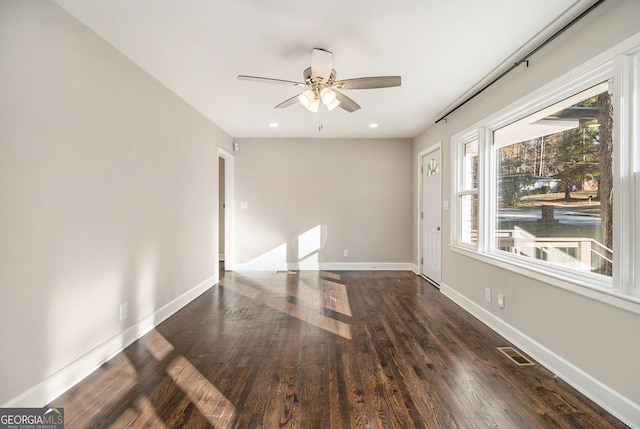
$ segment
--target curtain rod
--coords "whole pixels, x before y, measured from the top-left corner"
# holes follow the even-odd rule
[[[445,120],[448,116],[473,99],[523,63],[529,64],[529,58],[555,39],[591,12],[597,7],[607,0],[599,0],[588,8],[575,18],[551,36],[506,70],[490,82],[452,109],[435,122],[436,124],[443,120]]]

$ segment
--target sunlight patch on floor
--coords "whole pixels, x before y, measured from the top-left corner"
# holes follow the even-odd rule
[[[189,360],[182,355],[178,355],[169,362],[166,367],[166,372],[176,386],[184,392],[186,397],[198,410],[207,421],[215,428],[225,428],[234,416],[235,408],[219,390],[205,377],[200,372]],[[153,330],[141,339],[141,343],[158,362],[162,362],[169,358],[175,348],[159,331]],[[123,421],[142,420],[157,423],[161,421],[157,415],[153,403],[143,394],[136,402],[136,411],[130,408],[122,414],[119,419]]]
[[[334,282],[326,280],[322,280],[322,289],[324,301],[323,306],[326,308],[351,317],[352,315],[346,288],[344,284]]]
[[[166,428],[167,426],[163,424],[162,420],[158,415],[154,406],[146,395],[140,395],[135,401],[135,407],[125,410],[118,418],[111,427],[130,427],[130,422],[135,422],[140,427],[157,427]]]
[[[167,373],[178,387],[185,393],[187,397],[196,407],[205,418],[212,424],[214,428],[226,428],[233,418],[235,413],[235,408],[222,393],[221,393],[210,383],[208,379],[201,374],[184,356],[178,355],[166,368]]]
[[[174,346],[161,334],[155,330],[151,330],[148,334],[141,338],[140,342],[159,363],[166,359],[169,354],[175,350]]]
[[[350,325],[348,324],[312,311],[307,310],[297,305],[274,298],[270,298],[265,301],[265,304],[272,308],[282,312],[319,328],[340,336],[350,340],[352,339]]]

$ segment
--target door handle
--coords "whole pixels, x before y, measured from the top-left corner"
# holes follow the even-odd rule
[[[437,231],[441,231],[439,230],[442,228],[438,227],[436,229]]]

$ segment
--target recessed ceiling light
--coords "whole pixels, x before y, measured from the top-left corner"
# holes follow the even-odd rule
[[[269,123],[269,127],[273,128],[277,128],[279,125],[278,123],[272,122],[273,123]]]
[[[378,128],[379,125],[376,123],[372,123],[368,125],[370,126],[368,127],[373,128]]]

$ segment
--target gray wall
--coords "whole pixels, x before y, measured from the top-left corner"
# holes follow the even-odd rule
[[[0,245],[0,337],[3,345],[0,355],[0,405],[25,392],[192,288],[217,277],[217,144],[231,150],[231,138],[50,1],[1,1],[0,6]],[[128,301],[128,319],[119,321],[119,305]]]
[[[443,211],[443,219],[442,282],[477,307],[518,331],[525,337],[550,351],[616,392],[634,402],[636,408],[640,409],[640,367],[637,360],[640,355],[640,315],[552,286],[540,281],[452,252],[447,244],[453,223],[448,211]],[[447,121],[431,126],[415,139],[414,156],[439,141],[443,141],[443,166],[452,166],[451,137],[534,91],[616,44],[640,31],[640,2],[633,0],[610,0],[597,8],[593,13],[532,58],[528,68],[522,66],[473,101],[450,116]],[[504,311],[484,301],[484,287],[505,293],[508,305]],[[451,169],[443,173],[443,194],[445,199],[451,199]],[[414,238],[419,233],[419,220],[414,216]],[[418,242],[414,241],[414,261],[418,258]],[[418,188],[417,180],[414,180],[414,189]]]
[[[278,268],[297,268],[298,264],[313,266],[314,262],[328,266],[371,267],[376,264],[378,268],[411,262],[412,224],[412,145],[411,140],[295,139],[238,139],[239,151],[235,153],[235,199],[236,263],[246,268]],[[300,249],[298,237],[309,230],[313,249],[311,255]],[[344,258],[342,250],[348,250],[349,256]],[[240,205],[244,202],[248,204],[246,210]]]

